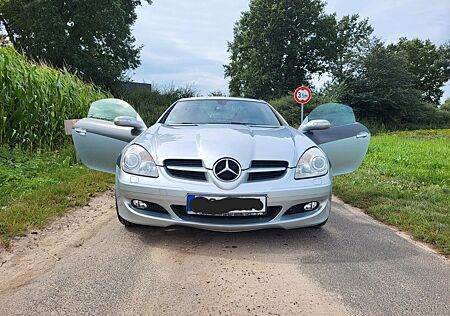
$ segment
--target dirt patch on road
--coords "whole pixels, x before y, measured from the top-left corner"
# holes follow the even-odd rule
[[[96,229],[104,223],[110,220],[114,215],[115,206],[114,203],[114,192],[109,190],[94,198],[85,206],[76,208],[70,210],[62,217],[55,220],[44,229],[31,229],[22,237],[15,237],[8,249],[0,248],[0,292],[21,286],[29,282],[36,277],[47,271],[74,249],[82,246],[85,241],[90,238],[96,233]]]
[[[162,279],[156,285],[160,291],[159,297],[154,300],[141,301],[132,295],[130,300],[134,302],[134,306],[127,306],[126,310],[128,315],[145,311],[151,311],[156,315],[163,314],[214,315],[346,315],[355,314],[343,305],[339,295],[326,291],[316,283],[302,273],[295,259],[297,255],[284,252],[280,255],[279,249],[271,253],[260,254],[258,245],[253,249],[223,245],[209,242],[193,248],[188,245],[173,246],[153,251],[152,258],[158,267]],[[143,288],[146,278],[137,284],[137,288]],[[175,285],[170,287],[165,287],[164,283]],[[174,300],[169,297],[176,298],[177,304],[173,304]]]
[[[147,314],[152,315],[168,314],[203,315],[276,315],[323,314],[344,315],[353,314],[338,295],[325,290],[300,270],[298,260],[298,255],[286,245],[280,250],[278,242],[273,245],[258,242],[254,244],[248,240],[253,234],[225,234],[201,231],[184,228],[168,229],[140,227],[127,230],[116,222],[113,191],[109,191],[92,199],[88,205],[72,210],[42,230],[30,230],[26,235],[13,241],[9,250],[2,249],[0,255],[0,305],[4,306],[3,315],[14,314],[19,311],[34,314],[44,314],[50,311],[73,314],[83,313],[86,308],[101,313],[117,313],[125,315]],[[126,277],[116,273],[126,268]],[[96,296],[88,296],[91,291],[95,292]],[[228,243],[228,238],[234,238],[232,242]],[[272,251],[266,248],[276,247]]]

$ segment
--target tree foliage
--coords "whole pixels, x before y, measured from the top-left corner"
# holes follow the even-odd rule
[[[351,76],[356,64],[358,63],[361,57],[367,55],[369,48],[370,50],[371,39],[370,37],[373,31],[372,27],[367,19],[359,21],[359,15],[350,15],[348,16],[344,16],[341,20],[337,21],[336,28],[336,40],[334,46],[336,52],[335,58],[329,61],[328,70],[334,81],[338,83],[343,83],[347,78]]]
[[[347,80],[346,84],[347,88],[343,96],[343,100],[352,106],[357,114],[367,119],[375,121],[380,121],[392,127],[410,119],[414,112],[420,110],[420,91],[414,88],[414,83],[415,77],[407,69],[407,61],[404,57],[386,48],[382,43],[377,42],[366,57],[362,58],[360,67],[354,77]]]
[[[116,96],[125,100],[133,106],[133,107],[139,114],[147,125],[148,126],[154,124],[164,111],[166,111],[169,106],[176,101],[182,98],[197,97],[199,92],[189,86],[181,87],[168,86],[170,87],[162,88],[152,87],[152,90],[144,89],[124,90],[121,94]]]
[[[441,107],[440,109],[443,110],[450,112],[450,98],[447,98],[444,103]]]
[[[338,83],[342,82],[348,75],[351,63],[361,55],[368,45],[370,36],[373,30],[367,19],[360,21],[358,15],[345,16],[337,22],[335,14],[328,14],[324,12],[325,3],[320,0],[279,0],[275,1],[265,0],[251,0],[249,12],[244,12],[234,28],[234,41],[228,45],[231,58],[229,65],[225,65],[225,75],[230,78],[229,90],[232,95],[270,99],[283,96],[292,91],[300,84],[309,82],[313,75],[328,72],[332,74]]]
[[[415,88],[422,92],[423,101],[424,100],[438,105],[443,94],[442,88],[445,82],[450,80],[450,43],[438,47],[429,40],[421,40],[417,38],[410,40],[402,37],[397,44],[388,45],[388,49],[403,55],[406,59],[406,69],[415,76],[413,83]]]
[[[207,94],[209,95],[207,96],[216,97],[226,96],[226,93],[222,92],[222,91],[218,89],[216,90],[211,91]]]
[[[295,89],[299,84],[307,82],[313,73],[319,73],[325,71],[327,62],[334,57],[335,51],[333,44],[335,40],[335,16],[324,13],[325,3],[319,0],[303,0],[299,1],[289,0],[251,0],[250,5],[250,11],[244,12],[234,28],[234,41],[228,45],[231,58],[229,65],[225,66],[225,75],[231,78],[229,86],[230,94],[242,96],[269,99],[282,96]]]
[[[58,68],[65,67],[80,74],[85,80],[90,80],[106,88],[112,87],[116,80],[123,77],[126,70],[136,68],[139,64],[139,57],[140,47],[136,47],[134,38],[131,33],[131,27],[137,17],[135,11],[136,7],[141,5],[141,0],[102,0],[98,1],[84,0],[3,0],[0,4],[0,21],[10,40],[15,47],[34,59],[43,60]]]

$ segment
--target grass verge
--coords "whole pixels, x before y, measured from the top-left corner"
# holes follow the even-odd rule
[[[74,150],[72,146],[58,152],[30,154],[15,150],[0,148],[0,244],[7,247],[11,237],[24,234],[28,227],[43,227],[50,219],[62,214],[67,208],[84,204],[96,193],[103,191],[112,186],[114,180],[112,175],[92,171],[74,162]]]
[[[372,138],[368,153],[363,163],[355,173],[334,178],[334,193],[346,202],[353,205],[364,209],[375,218],[408,232],[416,239],[430,243],[446,256],[450,255],[450,130],[425,130],[384,134]]]

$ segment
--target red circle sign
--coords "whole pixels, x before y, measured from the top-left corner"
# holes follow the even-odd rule
[[[294,100],[300,104],[304,104],[308,103],[311,99],[312,94],[310,89],[307,87],[305,86],[301,86],[297,88],[294,93]]]

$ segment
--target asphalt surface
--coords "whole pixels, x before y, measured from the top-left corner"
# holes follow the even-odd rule
[[[118,314],[139,315],[201,315],[205,314],[222,315],[347,315],[450,315],[450,264],[440,256],[408,240],[390,228],[375,221],[361,212],[335,200],[330,220],[322,229],[270,230],[239,233],[218,233],[186,228],[164,229],[144,227],[125,229],[116,222],[113,207],[108,204],[107,219],[102,221],[82,244],[74,247],[41,273],[35,273],[25,281],[0,292],[0,315],[39,315],[89,314],[112,315]]]

